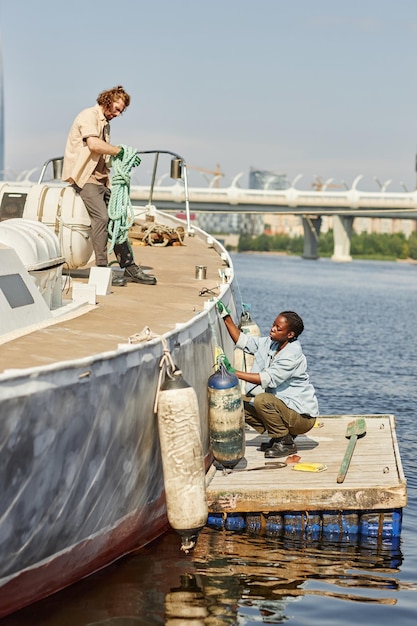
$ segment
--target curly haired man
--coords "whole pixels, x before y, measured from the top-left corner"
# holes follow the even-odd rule
[[[81,111],[74,120],[68,135],[65,149],[62,178],[71,185],[81,197],[91,220],[93,247],[96,265],[106,267],[108,263],[107,245],[108,239],[108,213],[107,208],[111,194],[109,173],[111,157],[122,157],[123,148],[110,144],[110,121],[114,118],[120,116],[130,104],[130,97],[120,85],[102,92],[97,97],[96,105]],[[119,283],[125,285],[126,281],[153,285],[157,282],[155,277],[146,273],[135,263],[127,241],[114,246],[114,252],[121,268],[124,268],[124,276]]]

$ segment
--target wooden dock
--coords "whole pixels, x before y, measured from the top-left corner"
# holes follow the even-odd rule
[[[267,460],[259,449],[260,443],[269,439],[251,429],[246,431],[246,449],[244,457],[233,470],[216,469],[213,465],[208,474],[207,491],[209,514],[260,514],[308,512],[332,512],[344,514],[366,512],[400,511],[407,504],[406,481],[403,471],[396,435],[394,415],[334,415],[320,416],[311,432],[296,438],[298,461],[309,469],[317,468],[321,471],[296,471],[297,465],[290,462],[281,467],[274,467],[273,461],[286,462],[286,458]],[[364,418],[366,426],[366,434],[358,439],[344,481],[338,484],[337,479],[349,441],[346,435],[347,425],[358,418]]]

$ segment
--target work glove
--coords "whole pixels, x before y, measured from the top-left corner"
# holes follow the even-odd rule
[[[217,362],[218,366],[223,365],[226,370],[230,373],[235,374],[236,370],[231,364],[224,352],[217,357]]]
[[[221,317],[224,318],[232,314],[231,313],[231,312],[223,302],[220,299],[216,304],[217,309]]]
[[[126,157],[126,162],[124,165],[130,169],[139,166],[141,162],[141,159],[136,149],[125,145],[119,145],[120,150],[117,155],[113,156],[113,160],[118,160],[122,161]]]

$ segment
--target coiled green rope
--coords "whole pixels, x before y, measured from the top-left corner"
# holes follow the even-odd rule
[[[111,194],[108,206],[108,214],[109,218],[108,229],[108,236],[110,243],[110,252],[112,252],[116,244],[121,244],[128,240],[128,232],[132,225],[134,220],[134,213],[130,198],[130,180],[131,170],[140,164],[141,160],[136,149],[124,145],[120,145],[123,150],[121,158],[118,156],[112,160],[113,174],[111,182]]]

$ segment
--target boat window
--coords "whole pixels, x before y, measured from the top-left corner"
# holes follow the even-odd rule
[[[18,218],[22,217],[27,197],[27,193],[8,192],[4,193],[1,199],[0,210],[0,221],[12,218]]]
[[[28,305],[33,304],[34,300],[31,294],[22,278],[19,274],[11,274],[7,275],[0,275],[0,289],[3,293],[7,301],[12,309]]]

